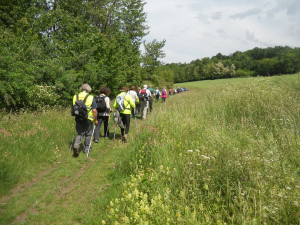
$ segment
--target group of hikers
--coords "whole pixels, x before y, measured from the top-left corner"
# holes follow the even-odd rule
[[[73,97],[72,112],[72,116],[75,116],[76,126],[75,124],[74,134],[76,128],[77,134],[74,143],[71,143],[70,150],[73,149],[73,156],[75,157],[79,156],[81,142],[85,139],[83,146],[83,152],[88,154],[92,151],[91,144],[94,135],[94,143],[99,143],[101,125],[104,124],[104,138],[109,137],[109,122],[112,109],[110,106],[110,99],[108,96],[111,92],[109,88],[105,86],[100,88],[98,96],[94,97],[88,93],[92,92],[89,84],[83,84],[80,89],[81,92]],[[145,84],[142,89],[139,87],[131,86],[129,91],[127,87],[123,87],[119,90],[120,92],[116,97],[113,105],[115,109],[114,114],[114,123],[119,126],[121,130],[121,138],[122,142],[126,143],[130,125],[130,119],[131,117],[136,119],[137,114],[141,114],[141,119],[145,120],[149,109],[150,113],[152,112],[154,98],[157,103],[161,97],[161,103],[165,103],[167,96],[167,92],[169,93],[169,97],[178,93],[189,89],[177,88],[167,90],[165,86],[160,92],[158,87],[154,90],[151,85],[148,86]],[[115,138],[116,129],[115,128],[114,137]]]

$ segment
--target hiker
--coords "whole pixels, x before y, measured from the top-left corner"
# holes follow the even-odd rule
[[[137,101],[136,104],[136,114],[140,113],[141,109],[140,111],[140,101]],[[142,87],[138,87],[137,90],[137,94],[140,92],[141,88]]]
[[[147,115],[147,109],[149,104],[149,100],[151,95],[151,92],[147,89],[147,85],[146,84],[142,87],[144,88],[139,92],[138,97],[139,95],[139,100],[141,105],[140,108],[141,106],[142,119],[145,120]]]
[[[133,101],[131,96],[128,93],[127,95],[128,90],[126,87],[122,87],[120,90],[121,93],[117,96],[115,101],[114,106],[117,109],[119,109],[121,120],[124,126],[125,127],[121,128],[121,137],[122,141],[126,143],[127,141],[127,136],[129,131],[130,123],[131,112],[131,108],[135,108],[135,105]],[[117,99],[120,96],[122,96],[124,100],[123,101],[123,105],[124,109],[122,110],[121,111],[121,106],[118,104]],[[125,129],[126,126],[126,131]],[[124,132],[125,130],[125,134]]]
[[[158,88],[159,87],[156,87],[155,94],[156,98],[156,102],[160,101],[159,100],[159,98],[161,94]]]
[[[148,90],[150,91],[151,95],[149,100],[149,104],[150,112],[151,114],[153,107],[153,103],[152,96],[154,96],[154,90],[153,90],[151,85],[149,85]]]
[[[169,97],[173,96],[172,95],[172,89],[170,87],[169,92]]]
[[[139,102],[139,97],[138,99],[137,92],[135,90],[135,86],[131,86],[129,91],[127,92],[132,98],[134,104],[136,105],[137,102]],[[136,116],[135,108],[132,108],[132,117],[135,118]]]
[[[177,91],[177,90],[176,86],[173,90],[173,94],[176,95]]]
[[[83,152],[87,154],[89,146],[92,137],[93,127],[93,123],[95,120],[95,124],[98,125],[97,116],[97,105],[95,100],[93,96],[88,94],[92,91],[91,87],[87,84],[83,84],[80,88],[81,92],[73,97],[73,107],[77,101],[77,100],[81,100],[84,101],[86,107],[87,113],[87,117],[83,118],[80,118],[79,115],[75,115],[76,126],[76,130],[78,134],[75,140],[73,147],[74,157],[80,156],[79,155],[79,148],[82,141],[85,137],[85,139],[83,147]]]
[[[111,92],[109,88],[105,86],[101,88],[100,88],[99,92],[100,94],[94,99],[96,99],[97,107],[97,117],[98,123],[95,129],[94,138],[94,142],[97,143],[99,142],[100,132],[102,121],[104,124],[104,138],[110,137],[109,136],[109,131],[108,127],[109,121],[109,117],[112,110],[110,106],[110,99],[108,96]]]
[[[167,97],[167,93],[165,85],[164,88],[162,90],[162,102],[161,103],[165,102],[165,101]]]

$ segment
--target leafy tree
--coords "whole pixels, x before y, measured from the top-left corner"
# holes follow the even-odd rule
[[[163,63],[160,59],[165,57],[165,54],[163,50],[161,49],[165,46],[166,40],[164,40],[160,42],[155,39],[152,42],[146,43],[146,41],[143,42],[144,50],[145,50],[143,54],[142,55],[142,64],[145,72],[144,73],[144,79],[147,79],[151,77],[151,75],[155,73],[156,69],[157,68],[162,65],[163,65]]]

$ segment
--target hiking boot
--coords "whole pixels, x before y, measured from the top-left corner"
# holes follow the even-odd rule
[[[127,134],[125,134],[122,139],[123,142],[126,143],[127,143]]]
[[[100,141],[98,140],[93,141],[96,143],[97,143]]]
[[[79,148],[74,146],[73,149],[73,155],[74,157],[78,157],[79,155]]]

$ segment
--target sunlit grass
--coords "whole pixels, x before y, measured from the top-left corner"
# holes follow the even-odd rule
[[[299,224],[300,213],[300,192],[299,169],[300,164],[299,111],[299,75],[265,78],[251,78],[225,85],[218,85],[208,88],[190,88],[190,91],[167,98],[166,103],[156,103],[152,114],[144,121],[139,121],[137,130],[133,119],[130,130],[128,143],[123,145],[116,140],[110,140],[95,146],[87,163],[84,156],[74,159],[68,152],[74,126],[74,120],[68,109],[55,109],[40,113],[21,112],[18,116],[11,114],[4,116],[0,122],[1,184],[1,196],[7,194],[10,188],[39,176],[39,181],[30,187],[24,186],[24,191],[11,196],[11,201],[1,207],[1,222],[14,223],[15,218],[23,214],[29,215],[24,222],[54,224],[60,223],[111,224]],[[48,169],[49,172],[41,176],[41,172]],[[115,129],[111,124],[111,133]],[[187,83],[180,86],[188,87]]]
[[[51,164],[60,163],[62,159],[62,150],[65,151],[65,147],[71,140],[70,134],[72,119],[69,114],[69,110],[57,108],[57,110],[53,109],[46,112],[35,113],[25,112],[14,114],[9,114],[4,116],[1,121],[0,138],[1,145],[0,146],[1,159],[0,168],[1,180],[0,195],[4,194],[8,189],[13,187],[17,182],[21,182],[29,179],[35,176],[46,168]]]
[[[298,129],[300,124],[299,115],[299,97],[297,76],[288,77],[251,79],[237,85],[228,85],[207,89],[194,89],[168,99],[166,103],[157,108],[152,120],[148,120],[144,126],[139,128],[139,139],[132,142],[124,152],[124,160],[120,162],[117,168],[121,172],[132,176],[132,180],[124,183],[121,195],[107,204],[107,216],[98,216],[108,223],[117,222],[121,224],[165,224],[169,223],[198,224],[298,224],[300,216],[300,185],[299,176],[300,156],[299,147],[300,141]]]

